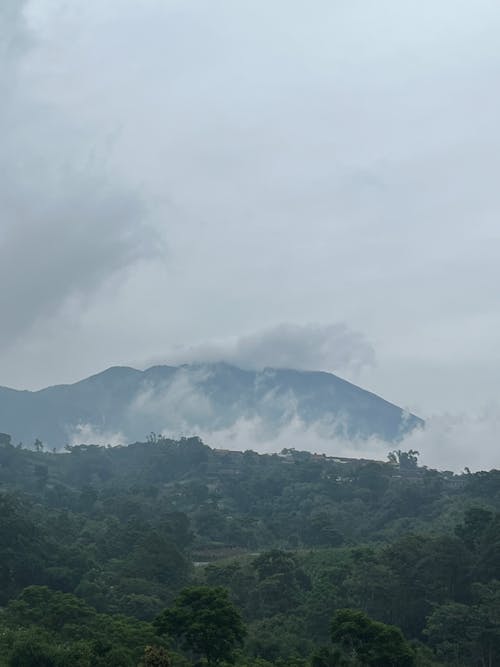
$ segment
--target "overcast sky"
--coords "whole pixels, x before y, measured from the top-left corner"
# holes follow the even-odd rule
[[[500,372],[500,131],[500,5],[497,0],[241,0],[26,0],[1,0],[0,15],[0,384],[24,389],[75,380],[115,364],[144,366],[151,362],[223,358],[246,365],[290,365],[331,370],[423,415],[484,409],[497,403]]]

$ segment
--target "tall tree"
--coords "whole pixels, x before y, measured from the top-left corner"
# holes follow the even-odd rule
[[[332,621],[331,634],[333,643],[342,649],[357,662],[366,667],[412,667],[415,663],[414,653],[399,628],[370,619],[367,615],[362,612],[349,609],[337,610]]]
[[[187,588],[183,590],[174,602],[173,606],[162,613],[155,622],[159,632],[172,636],[178,639],[184,650],[203,656],[209,665],[215,665],[223,661],[233,663],[235,649],[242,643],[246,633],[240,614],[229,599],[227,590],[220,587],[209,587],[201,586]]]

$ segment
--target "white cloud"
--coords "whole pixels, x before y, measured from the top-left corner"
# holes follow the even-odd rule
[[[68,444],[71,446],[85,444],[118,446],[127,444],[127,438],[120,432],[108,431],[90,423],[80,423],[68,433]]]
[[[308,424],[299,416],[296,396],[292,392],[278,393],[271,390],[261,396],[257,404],[234,405],[226,410],[217,409],[207,388],[210,384],[213,368],[200,366],[182,369],[175,372],[170,381],[145,383],[128,407],[123,425],[123,432],[111,431],[92,424],[81,424],[69,434],[71,444],[87,443],[100,444],[127,444],[127,440],[144,437],[152,423],[163,426],[157,431],[168,437],[199,436],[209,445],[216,448],[242,450],[251,449],[261,453],[280,452],[284,447],[330,455],[385,460],[389,451],[396,448],[405,451],[412,449],[420,452],[420,464],[433,468],[461,472],[466,467],[474,471],[500,467],[500,449],[498,439],[500,428],[500,405],[495,404],[475,413],[433,415],[427,420],[424,428],[415,429],[397,443],[391,443],[374,437],[363,439],[341,437],[333,434],[344,432],[342,417],[319,420]],[[269,370],[257,375],[256,382],[265,382],[273,372]]]
[[[497,436],[500,431],[500,407],[475,415],[444,415],[432,417],[423,429],[416,429],[399,443],[393,444],[374,438],[354,440],[330,436],[332,425],[322,423],[306,424],[296,416],[280,429],[271,431],[265,421],[259,418],[241,418],[229,427],[215,430],[184,430],[182,435],[199,435],[209,445],[217,448],[239,450],[251,449],[260,453],[276,453],[287,447],[332,456],[386,460],[388,452],[395,448],[405,451],[414,449],[420,452],[419,463],[430,468],[462,472],[466,466],[472,471],[500,468],[500,449]],[[181,433],[167,429],[166,435],[177,437]]]
[[[460,471],[467,467],[474,471],[495,468],[500,468],[500,448],[499,444],[500,422],[500,405],[487,407],[481,412],[472,413],[435,415],[427,419],[425,429],[415,431],[404,439],[399,447],[406,450],[415,449],[420,452],[422,464],[441,469]]]
[[[199,429],[208,420],[213,420],[215,416],[210,399],[200,388],[199,384],[207,379],[210,372],[206,369],[180,369],[171,380],[162,385],[145,383],[141,390],[134,398],[129,408],[129,419],[132,425],[138,420],[142,423],[147,423],[149,419],[160,420],[169,425],[170,430],[180,435],[187,429],[192,428]]]
[[[278,429],[270,429],[268,424],[262,418],[241,418],[229,427],[212,431],[202,430],[198,433],[189,432],[190,435],[198,435],[209,445],[216,448],[244,451],[251,450],[261,453],[276,453],[285,448],[294,448],[300,451],[306,451],[334,456],[385,460],[388,452],[391,448],[390,444],[376,439],[356,440],[329,437],[327,433],[333,431],[334,423],[323,423],[307,424],[295,415],[287,424]]]
[[[355,373],[365,366],[372,366],[375,362],[375,353],[373,348],[361,333],[353,331],[344,323],[326,324],[293,324],[283,323],[251,334],[226,340],[210,342],[172,350],[165,360],[169,362],[182,363],[227,361],[243,368],[260,369],[267,367],[333,371],[348,370]]]

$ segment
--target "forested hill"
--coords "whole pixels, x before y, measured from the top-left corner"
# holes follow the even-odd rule
[[[476,667],[500,665],[500,471],[455,474],[418,467],[418,453],[395,451],[387,462],[330,458],[290,449],[274,455],[213,450],[197,438],[175,441],[151,436],[147,442],[123,447],[78,446],[59,453],[22,449],[0,435],[0,667],[187,667],[197,663],[216,665],[236,662],[237,667],[429,667],[433,666]]]
[[[427,530],[441,521],[456,497],[463,498],[480,488],[481,475],[459,475],[418,467],[416,455],[404,453],[392,456],[393,462],[329,457],[291,449],[283,450],[279,455],[212,449],[197,438],[184,438],[177,441],[151,435],[147,442],[121,447],[86,445],[67,447],[64,453],[45,452],[41,443],[38,452],[13,446],[4,438],[0,451],[0,483],[3,489],[21,491],[50,506],[71,510],[114,511],[121,520],[163,507],[170,512],[181,512],[189,516],[196,552],[233,549],[246,550],[280,547],[334,546],[372,539],[380,540],[425,525]]]
[[[61,448],[68,443],[86,441],[86,433],[92,433],[98,442],[120,441],[127,443],[139,439],[150,430],[171,435],[209,433],[230,428],[241,420],[258,420],[260,431],[271,436],[296,419],[306,427],[320,423],[323,435],[356,438],[376,437],[389,442],[396,441],[414,428],[423,424],[422,420],[375,395],[329,373],[278,369],[248,371],[224,363],[186,365],[178,367],[156,366],[144,371],[123,367],[115,367],[74,384],[54,386],[35,392],[14,390],[0,387],[0,428],[27,445],[38,438],[52,447]]]

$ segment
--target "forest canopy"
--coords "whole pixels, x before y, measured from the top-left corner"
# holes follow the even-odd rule
[[[198,437],[174,441],[152,436],[145,442],[117,448],[83,445],[54,454],[35,444],[31,449],[15,446],[5,437],[0,445],[0,665],[187,665],[196,662],[265,666],[396,665],[492,665],[500,663],[500,471],[455,474],[419,467],[417,452],[392,452],[386,462],[324,457],[291,449],[272,455],[210,449]]]

